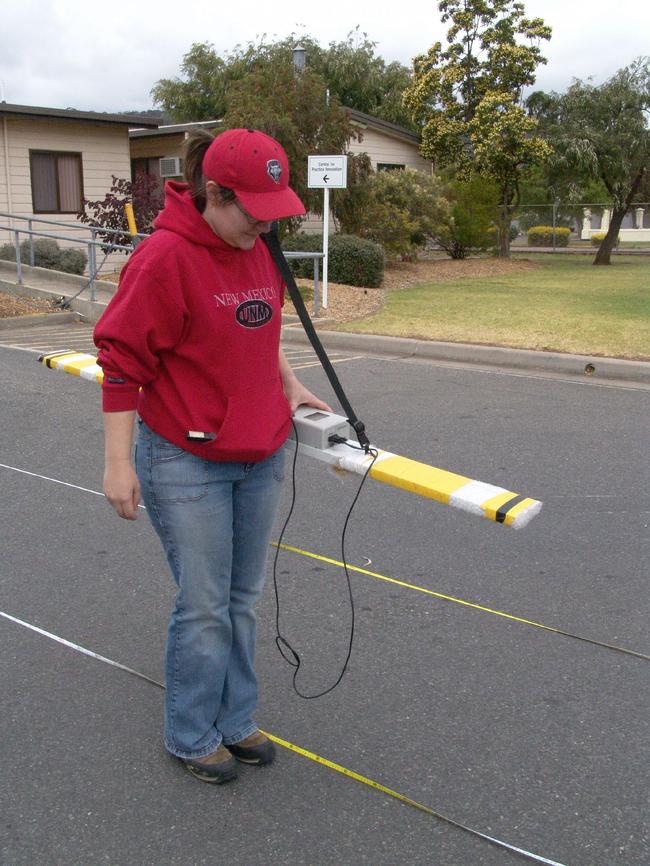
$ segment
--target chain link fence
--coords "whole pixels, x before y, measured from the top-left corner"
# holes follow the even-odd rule
[[[554,245],[565,245],[566,229],[569,229],[568,246],[591,246],[598,241],[598,237],[592,242],[593,237],[606,233],[609,228],[613,206],[607,204],[575,203],[556,202],[551,204],[523,204],[515,208],[511,224],[511,238],[512,246],[529,246],[531,238],[530,231],[537,227],[565,230],[557,233],[553,232],[549,235],[555,239]],[[634,203],[625,214],[619,233],[619,245],[629,246],[650,247],[650,203]]]

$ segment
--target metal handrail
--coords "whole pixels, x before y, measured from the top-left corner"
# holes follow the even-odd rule
[[[314,316],[318,316],[320,312],[319,283],[319,261],[324,258],[324,252],[283,251],[283,254],[286,259],[313,258],[314,266],[314,291],[313,295],[314,311]]]
[[[7,217],[27,221],[30,227],[26,229],[0,224],[0,232],[5,231],[13,234],[15,240],[17,285],[24,285],[23,278],[20,244],[20,234],[27,234],[30,240],[30,266],[34,267],[34,258],[33,237],[41,237],[75,243],[85,244],[88,249],[88,268],[89,276],[88,287],[91,293],[90,300],[95,302],[95,279],[101,266],[97,267],[96,256],[96,248],[100,247],[104,250],[110,246],[110,252],[121,251],[130,254],[133,250],[133,246],[114,244],[96,240],[96,235],[99,231],[116,234],[124,234],[124,231],[72,225],[58,221],[42,219],[35,217],[25,217],[0,211],[0,217]],[[318,317],[320,310],[319,287],[319,261],[325,257],[323,252],[286,251],[284,255],[288,259],[308,258],[313,260],[314,266],[314,290],[313,294],[314,310],[314,315]],[[59,225],[68,228],[84,228],[91,233],[91,239],[78,238],[55,233],[38,231],[31,228],[32,219],[52,225]],[[139,233],[135,236],[141,239],[147,238],[147,234]]]
[[[47,232],[42,232],[31,229],[19,228],[10,226],[0,225],[0,231],[6,231],[14,235],[15,245],[17,285],[24,285],[22,267],[20,241],[20,234],[27,234],[30,239],[30,265],[34,267],[33,237],[42,237],[76,243],[84,244],[88,250],[88,262],[89,280],[87,285],[91,292],[90,301],[96,301],[95,288],[95,279],[101,266],[97,267],[96,258],[96,249],[99,245],[104,250],[110,246],[110,252],[117,251],[132,252],[133,247],[109,243],[105,241],[97,241],[94,237],[90,239],[78,238]]]
[[[24,216],[0,211],[0,217],[5,217],[14,220],[20,220],[27,221],[31,228],[31,222],[39,222],[54,225],[62,226],[68,229],[76,230],[89,231],[93,233],[101,232],[109,234],[127,234],[129,229],[112,229],[78,223],[73,223],[47,219],[35,216]],[[145,238],[149,235],[142,233],[137,233],[136,237]]]

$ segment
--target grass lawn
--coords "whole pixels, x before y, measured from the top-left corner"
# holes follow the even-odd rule
[[[535,264],[532,268],[496,276],[466,277],[388,291],[384,305],[376,314],[337,326],[339,330],[457,342],[463,342],[624,358],[650,360],[650,257],[615,256],[611,266],[595,267],[592,257],[523,254],[519,257]]]

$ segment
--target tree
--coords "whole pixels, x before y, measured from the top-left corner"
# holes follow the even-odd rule
[[[418,250],[424,247],[427,241],[439,235],[441,225],[448,215],[449,206],[442,194],[442,185],[438,178],[409,168],[404,170],[384,171],[373,174],[369,182],[370,192],[369,202],[362,213],[362,221],[358,231],[361,235],[382,245],[390,259],[414,260]]]
[[[536,135],[536,119],[527,115],[521,105],[523,89],[534,83],[536,66],[546,62],[538,43],[550,39],[551,31],[540,18],[524,18],[524,4],[510,0],[440,0],[438,6],[443,22],[449,22],[446,50],[437,41],[426,54],[415,57],[412,85],[405,91],[404,101],[422,127],[422,155],[443,167],[452,165],[462,179],[474,171],[498,183],[501,208],[499,253],[503,256],[509,256],[510,224],[519,199],[519,185],[527,169],[547,159],[551,148]]]
[[[336,98],[327,99],[325,82],[320,76],[308,69],[300,73],[295,70],[292,63],[288,64],[278,59],[271,68],[265,64],[254,68],[246,77],[229,85],[226,94],[228,108],[224,116],[224,126],[231,128],[254,126],[277,139],[286,150],[291,169],[291,185],[310,212],[322,213],[322,192],[307,187],[308,155],[318,153],[345,153],[350,140],[358,136],[351,124],[346,111]],[[291,231],[296,228],[301,218],[295,218],[282,224]]]
[[[494,228],[498,212],[498,190],[495,183],[475,174],[467,180],[453,180],[444,187],[444,194],[450,204],[450,210],[444,215],[438,232],[435,237],[437,244],[453,259],[464,259],[471,251],[486,250],[494,245]]]
[[[332,97],[336,97],[341,104],[413,129],[410,113],[402,103],[402,93],[410,81],[410,71],[398,62],[388,64],[375,54],[376,44],[357,28],[342,41],[330,43],[329,48],[322,48],[312,36],[291,34],[281,40],[250,42],[222,56],[218,55],[211,43],[194,43],[181,63],[181,77],[159,80],[152,89],[152,97],[176,122],[221,119],[228,109],[227,91],[231,84],[244,79],[255,70],[266,68],[268,75],[279,65],[293,66],[293,49],[300,44],[305,49],[307,69],[323,77]]]
[[[368,154],[364,152],[359,154],[347,153],[347,188],[331,190],[330,204],[333,216],[339,230],[346,234],[359,235],[364,219],[364,213],[369,204],[371,195],[371,179],[374,173],[371,160]]]
[[[360,32],[358,25],[343,41],[330,43],[328,49],[308,53],[307,63],[323,76],[331,93],[336,95],[343,105],[408,128],[416,129],[410,113],[403,104],[402,95],[410,83],[410,70],[398,62],[387,63],[375,54],[377,44],[369,39],[368,34]]]
[[[151,92],[154,104],[158,105],[178,123],[215,119],[220,119],[226,110],[225,89],[232,75],[225,60],[218,56],[210,43],[194,43],[184,57],[181,66],[182,78],[162,79],[155,84]]]
[[[550,164],[551,175],[561,182],[575,174],[594,181],[601,181],[608,193],[612,206],[610,225],[598,249],[594,264],[608,266],[625,213],[642,192],[650,163],[650,131],[648,127],[650,112],[650,58],[640,58],[599,86],[576,79],[564,95],[551,94],[542,99],[538,96],[533,103],[555,152]]]
[[[164,195],[159,177],[143,172],[138,172],[134,181],[129,181],[112,175],[112,184],[104,199],[95,201],[82,199],[82,208],[77,217],[79,221],[94,227],[122,231],[124,234],[115,234],[111,231],[107,232],[98,231],[96,236],[106,242],[105,251],[110,252],[110,244],[131,246],[132,240],[130,236],[124,207],[127,202],[132,202],[137,229],[139,233],[149,233],[153,227],[153,222],[163,205]]]

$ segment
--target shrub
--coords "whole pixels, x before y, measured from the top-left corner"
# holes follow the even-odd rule
[[[597,232],[591,234],[591,245],[595,247],[599,247],[606,235],[606,232]],[[614,246],[618,246],[621,238],[617,236]]]
[[[374,173],[369,155],[365,152],[357,154],[347,153],[347,188],[331,190],[331,206],[333,215],[339,231],[344,234],[359,235],[363,224],[363,214],[369,203],[371,195],[370,180]]]
[[[329,277],[332,281],[349,285],[374,288],[379,287],[383,279],[384,267],[384,251],[380,245],[369,240],[352,235],[338,234],[330,238],[328,271]]]
[[[366,287],[378,287],[383,279],[384,263],[384,254],[381,246],[366,239],[344,234],[335,234],[330,237],[329,246],[328,279],[333,282]],[[322,236],[304,233],[297,233],[286,238],[283,243],[283,248],[287,251],[301,251],[322,252]],[[310,278],[313,274],[313,262],[310,258],[309,259],[289,260],[292,271],[298,277]]]
[[[61,251],[58,270],[72,274],[83,275],[88,261],[87,256],[82,250],[78,249],[67,248]]]
[[[494,183],[476,175],[466,181],[454,180],[446,186],[445,194],[450,203],[451,210],[442,217],[439,232],[434,238],[438,245],[453,259],[463,259],[472,251],[485,250],[494,245],[496,233],[494,226],[497,211],[498,191]]]
[[[546,247],[553,246],[553,236],[555,233],[555,246],[566,247],[568,246],[569,237],[571,232],[569,228],[561,227],[556,227],[555,229],[551,226],[534,226],[529,229],[527,233],[528,243],[529,246],[535,246]]]
[[[286,236],[282,242],[283,251],[318,252],[322,252],[322,236],[318,234],[313,234],[301,232]],[[313,277],[313,259],[308,258],[300,259],[288,259],[290,267],[295,277],[308,278]]]
[[[67,249],[61,250],[55,240],[47,238],[35,238],[33,242],[34,266],[75,274],[83,274],[87,264],[87,256],[83,251],[76,249]],[[0,260],[15,261],[16,255],[15,245],[10,244],[0,245]],[[30,265],[30,240],[26,239],[20,243],[20,257],[22,264]]]
[[[437,237],[441,224],[449,212],[448,202],[443,198],[439,179],[412,169],[400,171],[383,171],[372,176],[369,182],[370,200],[362,215],[363,219],[360,233],[365,237],[382,245],[388,257],[414,260],[419,249],[423,248],[428,240]]]
[[[148,233],[152,231],[154,219],[163,205],[164,194],[160,178],[146,173],[137,172],[134,182],[112,175],[112,184],[104,199],[95,201],[82,200],[82,208],[77,216],[80,222],[97,228],[121,231],[124,234],[98,231],[96,236],[107,243],[104,252],[108,252],[113,244],[130,247],[132,243],[128,228],[124,205],[132,201],[138,233]]]
[[[52,269],[59,269],[61,251],[56,241],[48,238],[37,238],[33,240],[34,266]],[[26,239],[20,243],[21,261],[25,264],[30,264],[30,240]]]

